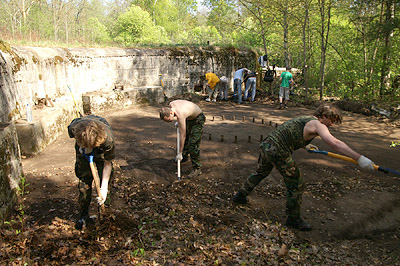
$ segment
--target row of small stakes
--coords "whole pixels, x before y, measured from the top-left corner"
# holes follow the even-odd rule
[[[221,137],[221,142],[224,142],[224,135],[220,135]],[[234,136],[234,143],[237,143],[237,136]],[[251,136],[248,136],[248,143],[251,143]],[[207,139],[212,140],[212,136],[210,133]],[[242,119],[243,122],[245,122],[247,117],[243,116]],[[236,119],[235,115],[232,116],[232,121],[235,121]],[[263,139],[263,135],[260,135],[260,143]],[[225,116],[223,114],[221,117],[222,120],[225,120]],[[269,124],[271,126],[273,126],[273,122],[271,121],[269,121]],[[261,124],[265,124],[264,121],[264,119],[261,119]],[[213,116],[211,121],[215,121],[215,116]],[[253,123],[255,123],[255,117],[253,117],[252,120]],[[277,125],[279,124],[275,123],[275,128],[279,126]],[[267,125],[268,123],[268,122],[266,123]]]

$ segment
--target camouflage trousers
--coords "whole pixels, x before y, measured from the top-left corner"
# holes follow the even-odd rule
[[[91,201],[92,197],[92,188],[93,178],[89,163],[87,159],[80,154],[77,154],[76,158],[75,169],[75,173],[79,180],[78,187],[79,191],[79,195],[78,202],[79,206],[80,216],[88,215]],[[103,171],[104,165],[104,161],[101,160],[97,161],[95,159],[95,164],[98,171],[99,177],[101,183]],[[110,193],[109,191],[105,205],[110,205]],[[113,169],[110,176],[109,185],[113,174]]]
[[[269,143],[268,140],[260,143],[260,153],[258,161],[258,167],[255,173],[252,173],[241,187],[240,192],[247,196],[264,178],[268,176],[274,167],[278,170],[281,175],[283,176],[287,191],[286,192],[286,213],[288,217],[295,218],[300,217],[300,209],[304,187],[303,180],[299,169],[293,159],[291,155],[284,154],[286,155],[279,154],[279,152],[273,143]]]
[[[206,119],[203,113],[201,113],[193,120],[186,120],[186,135],[185,142],[182,155],[186,157],[190,154],[193,169],[201,168],[200,157],[200,146],[203,130],[203,126]]]

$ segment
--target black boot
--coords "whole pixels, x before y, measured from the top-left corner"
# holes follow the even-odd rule
[[[301,231],[311,231],[312,229],[311,225],[303,220],[302,218],[298,217],[288,217],[286,224],[286,226],[291,227],[297,229]]]
[[[75,227],[77,230],[81,230],[82,228],[88,224],[89,220],[89,216],[88,214],[84,214],[82,215],[81,215],[79,219],[76,221],[75,226]]]
[[[183,155],[183,160],[182,158],[181,163],[187,162],[189,158],[189,155]]]
[[[239,191],[239,192],[236,193],[232,199],[233,202],[239,204],[244,204],[248,203],[248,199],[247,198],[243,193]]]

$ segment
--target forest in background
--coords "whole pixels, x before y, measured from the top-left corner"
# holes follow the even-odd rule
[[[400,40],[399,36],[400,20],[400,0],[394,0],[295,0],[204,0],[200,2],[195,0],[1,0],[0,5],[0,29],[1,39],[11,44],[18,45],[70,47],[144,47],[208,45],[254,48],[260,55],[268,54],[269,64],[275,64],[280,67],[290,66],[303,70],[297,83],[308,92],[308,87],[317,90],[320,98],[327,96],[366,102],[382,101],[398,106],[400,102]]]

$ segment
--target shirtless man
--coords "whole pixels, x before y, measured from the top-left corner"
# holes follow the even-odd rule
[[[169,107],[163,107],[160,111],[160,119],[168,122],[172,122],[175,116],[176,117],[178,124],[180,136],[180,148],[176,157],[177,162],[179,159],[183,162],[187,161],[190,154],[193,170],[188,176],[188,178],[194,178],[201,174],[200,151],[200,144],[202,136],[205,117],[201,109],[195,104],[186,100],[177,100],[170,102]]]
[[[268,176],[274,167],[278,170],[283,177],[287,189],[286,196],[286,213],[288,217],[285,225],[304,231],[311,231],[311,225],[305,222],[300,216],[300,211],[303,189],[303,180],[298,167],[292,157],[292,153],[299,148],[304,148],[308,149],[317,147],[309,143],[318,136],[334,150],[348,156],[357,161],[361,168],[369,170],[374,170],[373,162],[364,156],[359,154],[342,141],[331,135],[329,128],[333,124],[340,124],[342,120],[340,110],[329,104],[323,103],[318,107],[313,116],[305,116],[292,119],[277,127],[260,145],[260,155],[258,161],[258,168],[255,173],[250,175],[233,198],[232,200],[236,203],[243,204],[247,203],[247,196],[264,178]]]

